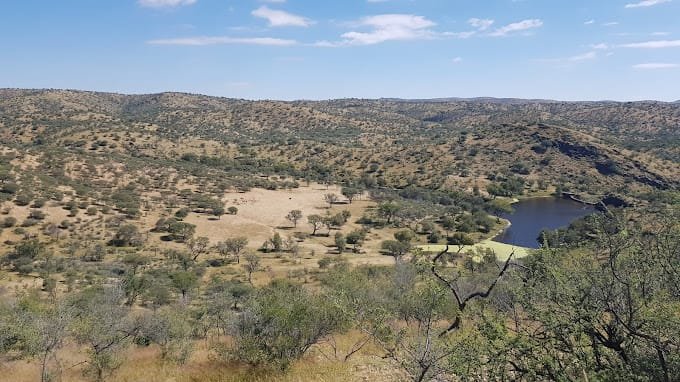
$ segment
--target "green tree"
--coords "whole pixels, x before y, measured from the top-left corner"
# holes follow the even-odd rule
[[[198,283],[198,278],[195,272],[188,270],[180,270],[171,274],[170,277],[173,287],[178,290],[181,294],[183,301],[186,301],[188,297],[188,293],[192,290],[197,287]]]
[[[377,212],[378,216],[387,220],[387,224],[391,224],[392,221],[401,209],[401,206],[395,202],[383,202],[378,205]]]
[[[308,216],[308,220],[309,224],[311,224],[313,228],[312,236],[316,235],[317,231],[324,225],[324,217],[314,214],[315,215],[310,215]]]
[[[357,188],[353,187],[343,187],[341,191],[341,194],[347,198],[350,204],[361,194],[361,190]]]
[[[290,222],[294,224],[294,227],[297,227],[297,224],[299,220],[303,217],[302,211],[298,210],[292,210],[286,215],[286,219],[290,221]]]
[[[248,243],[248,239],[245,237],[237,237],[235,238],[228,238],[222,242],[218,243],[217,248],[222,256],[231,256],[235,258],[238,265],[240,262],[240,256],[242,252],[246,247]]]
[[[75,340],[86,348],[88,357],[85,372],[97,381],[103,381],[123,364],[124,353],[140,329],[139,323],[129,314],[129,308],[123,305],[124,293],[120,288],[112,287],[88,289],[75,296],[71,302],[74,312],[74,319],[70,332]]]
[[[401,262],[402,257],[410,251],[411,247],[410,243],[406,243],[394,240],[386,240],[381,243],[381,249],[389,255],[394,257],[397,263]]]
[[[335,236],[335,245],[341,254],[345,251],[347,242],[346,243],[346,239],[342,233],[338,232],[337,232]]]

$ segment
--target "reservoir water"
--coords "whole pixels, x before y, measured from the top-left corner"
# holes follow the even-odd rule
[[[553,230],[569,226],[571,222],[596,211],[595,207],[566,199],[558,198],[532,198],[513,204],[513,212],[499,215],[511,222],[511,226],[492,240],[498,242],[531,248],[539,248],[537,238],[542,230]]]

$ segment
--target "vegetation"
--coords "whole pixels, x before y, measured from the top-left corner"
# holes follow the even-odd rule
[[[0,365],[7,380],[311,380],[440,381],[519,380],[680,381],[680,250],[680,207],[677,129],[678,105],[655,103],[533,103],[484,100],[431,102],[346,100],[315,102],[255,102],[179,94],[137,96],[63,91],[0,90],[0,303]],[[482,245],[506,224],[498,215],[510,211],[515,199],[552,194],[598,204],[601,211],[564,228],[539,234],[540,249],[503,256]]]

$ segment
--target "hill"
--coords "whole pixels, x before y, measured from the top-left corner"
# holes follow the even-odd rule
[[[177,93],[145,95],[127,95],[60,90],[1,90],[0,95],[0,135],[8,146],[36,152],[51,149],[95,158],[114,153],[125,158],[142,156],[162,160],[176,160],[187,154],[218,156],[237,162],[257,159],[259,170],[271,172],[272,166],[290,174],[338,183],[369,176],[381,184],[396,188],[412,185],[434,189],[483,189],[498,175],[521,176],[530,188],[556,187],[595,197],[611,192],[630,195],[649,191],[649,187],[664,189],[677,189],[680,157],[680,105],[656,102],[571,102],[480,99],[416,101],[398,100],[339,100],[312,102],[247,101]]]

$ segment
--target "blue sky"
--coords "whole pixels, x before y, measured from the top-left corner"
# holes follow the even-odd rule
[[[65,88],[133,93],[179,91],[251,99],[320,99],[354,97],[365,98],[393,97],[416,98],[489,96],[573,100],[601,100],[680,99],[680,0],[238,0],[24,0],[0,2],[0,87],[41,88]]]

